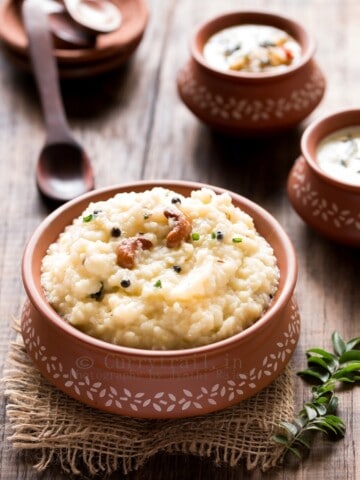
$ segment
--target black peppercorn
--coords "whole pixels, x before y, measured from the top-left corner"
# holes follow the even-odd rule
[[[128,288],[129,287],[131,283],[130,280],[126,279],[124,280],[122,280],[120,284],[121,284],[121,287],[126,288]]]
[[[114,237],[119,237],[121,236],[121,232],[120,228],[116,227],[113,227],[111,230],[111,236]]]
[[[181,271],[181,267],[177,265],[175,265],[174,264],[173,269],[176,273],[180,273]]]

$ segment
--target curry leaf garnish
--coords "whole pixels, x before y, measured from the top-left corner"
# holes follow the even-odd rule
[[[292,422],[280,422],[279,427],[279,433],[273,437],[274,441],[284,448],[279,461],[283,464],[288,455],[292,455],[300,460],[310,451],[314,435],[319,432],[334,440],[342,438],[345,434],[346,426],[342,419],[336,415],[339,399],[336,393],[337,386],[342,383],[351,384],[360,382],[360,336],[346,342],[337,331],[331,336],[333,353],[320,348],[311,348],[307,350],[307,368],[296,373],[305,380],[312,383],[311,400],[304,405]]]

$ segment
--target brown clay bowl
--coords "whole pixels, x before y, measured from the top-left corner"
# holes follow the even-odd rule
[[[22,311],[21,328],[26,350],[45,378],[61,390],[79,401],[108,412],[144,418],[173,418],[204,414],[227,407],[257,393],[278,377],[291,357],[296,346],[300,330],[300,316],[293,296],[297,277],[297,260],[292,244],[281,226],[269,213],[256,204],[245,198],[230,192],[234,203],[252,216],[258,230],[271,244],[277,257],[281,275],[279,288],[271,306],[256,323],[237,335],[210,345],[182,350],[159,351],[134,349],[113,345],[91,337],[74,328],[58,315],[46,301],[40,283],[40,269],[41,261],[49,245],[69,223],[83,211],[90,201],[104,200],[119,192],[130,191],[142,191],[157,186],[164,186],[185,195],[205,185],[190,182],[174,181],[154,181],[136,183],[94,191],[64,205],[48,216],[33,233],[25,248],[22,267],[23,280],[28,299]],[[224,191],[210,186],[216,192]]]
[[[343,182],[336,178],[330,176],[319,167],[316,158],[316,149],[320,141],[329,134],[346,127],[360,125],[360,109],[345,110],[334,113],[316,121],[307,127],[301,139],[301,147],[302,155],[298,158],[289,174],[287,187],[288,195],[293,207],[306,223],[323,235],[339,243],[356,247],[360,247],[360,187]]]
[[[66,67],[75,66],[78,70],[83,66],[87,76],[90,65],[99,68],[99,63],[105,62],[106,67],[111,66],[120,57],[124,63],[132,55],[142,39],[148,20],[148,9],[146,0],[114,0],[122,14],[122,23],[118,30],[108,34],[98,35],[95,48],[54,48],[54,54],[58,62],[60,73],[62,66]],[[21,0],[4,0],[0,6],[0,39],[8,50],[27,67],[28,63],[28,41],[21,17]]]
[[[122,66],[128,61],[133,52],[133,51],[128,50],[122,54],[120,52],[114,56],[101,61],[77,65],[78,64],[64,64],[58,65],[59,78],[64,79],[71,79],[92,77],[116,70]],[[25,56],[14,51],[4,46],[3,51],[4,53],[11,63],[20,69],[29,73],[32,73],[32,67],[29,59]]]
[[[296,21],[282,16],[258,11],[238,11],[216,17],[206,22],[196,29],[191,41],[191,58],[179,72],[177,80],[180,97],[188,108],[203,122],[214,129],[227,133],[245,135],[267,134],[284,130],[292,127],[299,123],[313,111],[323,97],[325,89],[325,78],[314,59],[315,43],[309,33]],[[298,41],[302,48],[302,55],[299,62],[280,72],[262,72],[256,73],[232,71],[223,71],[210,66],[205,60],[202,52],[205,43],[212,35],[225,28],[243,24],[256,24],[273,26],[285,31]]]

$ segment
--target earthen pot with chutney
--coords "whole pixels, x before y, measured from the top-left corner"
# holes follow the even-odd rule
[[[302,154],[296,161],[289,175],[288,182],[288,195],[293,207],[306,223],[321,234],[338,243],[356,247],[360,247],[360,109],[337,111],[316,121],[307,127],[301,139],[301,148]]]
[[[291,128],[307,117],[316,107],[322,99],[325,89],[325,78],[314,59],[315,43],[310,34],[296,21],[279,15],[256,11],[239,11],[222,15],[205,22],[195,32],[191,41],[191,58],[179,72],[177,81],[179,94],[186,106],[202,121],[213,129],[227,133],[243,135],[269,134]]]

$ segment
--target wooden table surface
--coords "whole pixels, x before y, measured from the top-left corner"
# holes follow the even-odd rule
[[[320,115],[340,108],[360,106],[360,60],[358,49],[360,42],[360,2],[355,0],[229,0],[150,0],[151,17],[146,34],[133,60],[119,71],[94,79],[63,82],[62,88],[71,127],[78,139],[86,146],[93,163],[98,187],[141,179],[165,178],[200,181],[227,188],[250,198],[269,210],[282,224],[294,243],[299,258],[299,275],[297,295],[302,317],[302,333],[294,358],[294,365],[297,370],[304,366],[305,350],[313,346],[330,347],[330,334],[337,329],[346,339],[360,335],[359,251],[333,244],[309,229],[291,208],[285,190],[287,175],[299,152],[299,140],[305,125]],[[176,73],[188,56],[189,37],[194,26],[211,16],[240,7],[246,9],[263,8],[290,16],[302,22],[314,36],[318,45],[316,57],[327,78],[327,91],[323,101],[307,122],[291,133],[267,140],[250,140],[230,139],[211,132],[192,115],[179,100],[176,89]],[[12,316],[18,316],[24,297],[20,273],[21,256],[26,239],[48,212],[38,195],[34,180],[35,161],[44,139],[44,125],[35,86],[31,76],[18,72],[1,53],[0,58],[0,205],[0,301],[1,309],[0,364],[2,369],[14,333],[11,328]],[[331,444],[318,440],[309,458],[295,470],[288,467],[263,474],[259,472],[244,472],[242,468],[214,467],[211,461],[191,457],[158,455],[139,472],[129,475],[128,479],[258,479],[331,480],[360,479],[360,457],[356,453],[360,447],[360,391],[356,389],[340,394],[340,413],[348,428],[344,441]],[[39,475],[12,448],[2,427],[0,480],[66,479],[56,468]],[[296,378],[296,401],[299,406],[308,397],[309,388]],[[1,405],[2,426],[5,424],[5,403],[3,398]],[[119,473],[112,478],[124,478]]]

